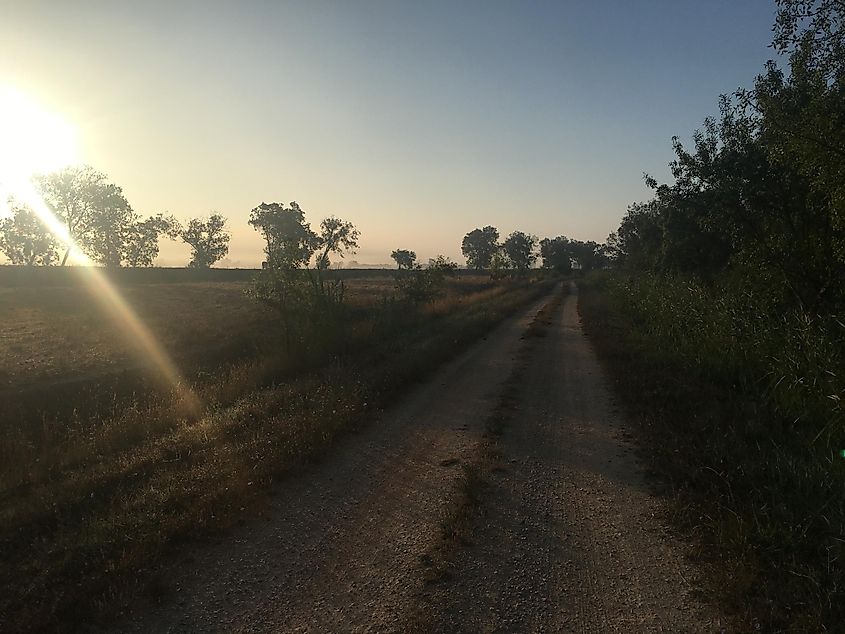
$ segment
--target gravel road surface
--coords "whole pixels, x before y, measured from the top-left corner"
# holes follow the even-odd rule
[[[574,293],[555,310],[541,337],[524,337],[526,329],[550,296],[501,326],[360,431],[345,436],[322,462],[277,485],[266,517],[234,529],[216,543],[189,552],[166,576],[166,591],[160,603],[142,599],[113,631],[143,632],[719,632],[714,612],[694,600],[696,573],[683,557],[683,546],[670,538],[660,524],[659,502],[649,494],[594,355],[580,327]],[[470,513],[467,544],[452,551],[451,576],[432,583],[425,559],[443,539],[443,527],[464,497],[464,466],[486,469],[480,497]],[[508,385],[517,387],[516,403],[503,433],[496,442],[500,466],[489,470],[487,423],[501,409],[501,394]]]
[[[429,595],[428,602],[436,616],[427,631],[448,632],[721,632],[716,611],[696,601],[698,572],[684,559],[684,547],[669,536],[660,522],[661,502],[650,495],[619,413],[615,410],[596,356],[583,332],[577,310],[577,288],[572,293],[553,314],[542,337],[526,341],[514,378],[515,398],[505,428],[496,445],[497,465],[489,471],[488,486],[482,489],[469,532],[472,546],[460,550],[452,567],[458,572]]]

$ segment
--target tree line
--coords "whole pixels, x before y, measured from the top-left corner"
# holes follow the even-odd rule
[[[563,274],[570,273],[574,265],[584,272],[605,267],[609,264],[611,255],[606,246],[592,241],[581,241],[561,236],[552,239],[546,238],[539,240],[537,236],[519,231],[513,232],[502,242],[497,228],[489,225],[482,228],[476,228],[466,234],[461,242],[461,250],[466,260],[467,267],[478,271],[487,270],[495,277],[516,273],[522,273],[532,268],[540,258],[542,268]],[[416,252],[406,249],[397,249],[390,254],[400,270],[413,270],[419,268]],[[437,261],[431,260],[429,266],[436,265]]]
[[[742,560],[740,579],[725,575],[727,591],[742,600],[759,629],[775,631],[841,631],[845,610],[843,455],[845,444],[845,162],[845,2],[841,0],[778,0],[772,45],[783,61],[767,63],[750,87],[720,98],[718,116],[706,119],[689,144],[673,139],[672,179],[666,184],[645,176],[655,195],[649,200],[630,205],[617,231],[608,238],[608,250],[618,271],[601,281],[630,350],[630,386],[648,412],[647,427],[662,436],[657,457],[691,513],[688,524],[719,548],[720,561]]]
[[[661,184],[646,175],[646,182],[656,193],[650,201],[630,205],[617,231],[609,237],[610,252],[621,266],[631,269],[692,275],[707,281],[739,272],[749,284],[815,313],[843,306],[845,296],[845,132],[845,5],[840,1],[779,0],[772,47],[788,57],[788,72],[770,60],[751,88],[720,97],[718,116],[706,119],[702,128],[693,134],[691,148],[673,138],[675,158],[670,165],[674,183]]]
[[[105,175],[89,166],[73,166],[55,173],[35,177],[35,188],[60,225],[65,241],[27,204],[13,198],[9,200],[11,216],[0,221],[0,250],[12,264],[34,266],[65,265],[73,249],[78,249],[94,262],[109,267],[150,267],[159,253],[159,241],[162,236],[185,243],[191,248],[190,268],[208,268],[227,255],[230,237],[224,216],[213,212],[205,218],[191,218],[183,224],[171,215],[162,213],[144,218],[133,209],[120,187],[109,181]],[[361,233],[351,223],[332,217],[323,220],[318,231],[313,231],[305,220],[304,212],[297,203],[262,203],[251,211],[248,223],[264,237],[265,267],[286,269],[307,266],[314,256],[316,269],[328,269],[330,256],[354,251]],[[573,261],[584,271],[607,265],[608,253],[604,245],[570,239],[564,236],[540,240],[533,235],[516,230],[500,243],[498,230],[490,225],[471,231],[464,236],[461,249],[469,269],[490,270],[494,276],[527,271],[541,258],[542,267],[562,273],[571,272]],[[420,268],[415,251],[396,249],[391,255],[400,270]],[[442,266],[447,263],[442,255],[430,261],[429,266]]]
[[[12,264],[35,266],[65,265],[73,249],[78,249],[93,261],[108,267],[133,266],[151,266],[159,252],[159,238],[163,236],[182,241],[191,248],[190,267],[201,268],[209,267],[227,254],[230,235],[225,229],[225,220],[220,214],[212,213],[206,218],[191,218],[183,225],[171,215],[161,214],[143,218],[132,208],[120,187],[110,182],[105,175],[89,166],[73,166],[57,172],[35,177],[35,188],[61,228],[61,237],[25,202],[12,198],[8,202],[12,214],[0,222],[0,250]]]

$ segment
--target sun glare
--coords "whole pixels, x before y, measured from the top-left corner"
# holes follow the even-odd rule
[[[19,194],[34,174],[44,173],[56,170],[78,161],[77,139],[74,127],[56,113],[51,112],[23,93],[9,86],[0,86],[0,216],[4,213],[8,196]]]
[[[125,300],[118,290],[73,241],[66,227],[56,216],[38,192],[33,182],[32,176],[61,169],[78,161],[76,135],[73,127],[57,115],[46,110],[19,91],[0,85],[0,218],[9,214],[8,198],[12,196],[33,210],[50,233],[66,248],[73,249],[80,264],[86,265],[78,269],[79,275],[94,297],[121,328],[129,340],[155,369],[164,383],[176,389],[186,410],[191,413],[199,413],[200,403],[165,350]]]

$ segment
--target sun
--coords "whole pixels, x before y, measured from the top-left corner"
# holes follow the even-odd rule
[[[2,214],[8,196],[13,195],[24,184],[28,183],[33,175],[55,171],[78,161],[77,138],[75,128],[59,115],[48,110],[27,95],[10,86],[0,85],[0,196],[0,214]]]

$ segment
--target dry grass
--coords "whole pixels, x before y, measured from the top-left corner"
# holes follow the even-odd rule
[[[104,314],[98,304],[83,288],[66,286],[46,288],[0,288],[0,373],[0,386],[15,387],[46,379],[81,375],[92,372],[112,370],[133,362],[131,346],[118,326]],[[173,356],[180,359],[189,359],[223,347],[232,334],[269,327],[270,314],[263,308],[243,296],[246,283],[198,283],[193,284],[165,284],[129,286],[121,291],[129,304]]]
[[[135,286],[125,293],[184,366],[205,406],[200,414],[188,414],[178,394],[157,390],[141,372],[120,371],[87,384],[84,376],[61,393],[46,372],[38,375],[33,400],[17,403],[23,417],[2,423],[8,441],[2,447],[0,534],[5,559],[0,570],[0,630],[72,629],[120,606],[121,598],[151,580],[157,563],[177,542],[219,530],[259,509],[272,481],[322,452],[341,431],[361,422],[370,408],[384,406],[407,385],[449,357],[543,290],[543,285],[517,284],[497,289],[481,289],[478,282],[455,280],[437,306],[413,308],[382,301],[389,288],[370,279],[365,290],[350,282],[352,301],[342,349],[310,349],[305,356],[289,358],[272,345],[273,317],[242,296],[240,284],[225,284],[218,297],[213,284]],[[34,292],[2,291],[18,294],[4,315],[45,314],[60,306],[70,324],[96,319],[91,307],[70,292],[47,299]],[[113,334],[94,333],[67,326],[64,344],[80,358],[68,368],[89,368],[101,357],[85,355],[95,340],[113,364],[127,363],[127,354]],[[201,349],[221,339],[256,342],[253,348],[208,352]],[[29,320],[30,347],[54,341],[34,334],[48,330],[44,320]],[[69,410],[62,397],[59,393],[80,404]]]

